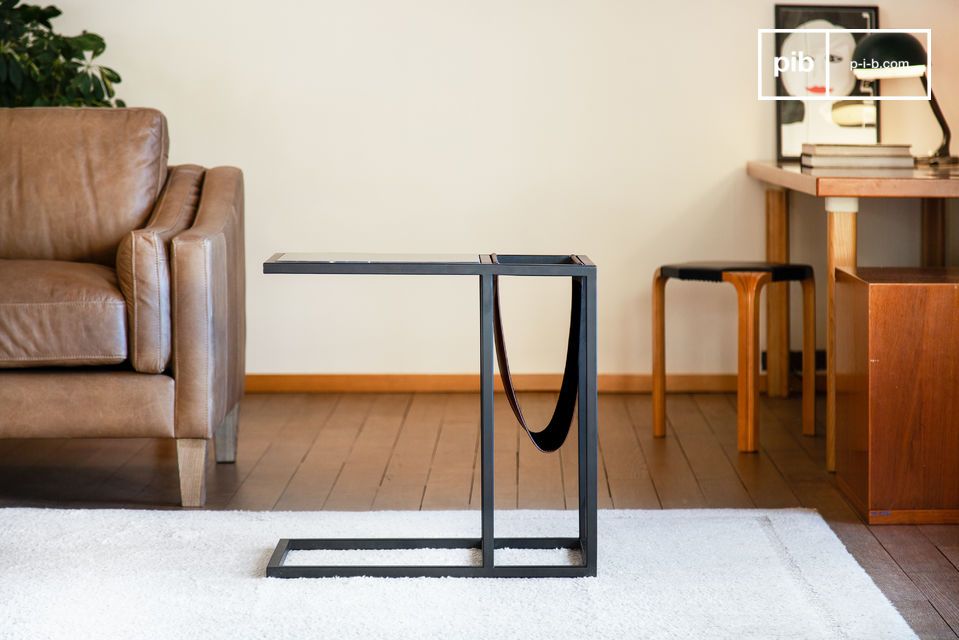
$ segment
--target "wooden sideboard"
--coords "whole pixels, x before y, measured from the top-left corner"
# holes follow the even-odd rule
[[[959,523],[959,269],[863,268],[837,270],[836,295],[836,407],[837,411],[836,470],[837,484],[870,524],[895,523]]]

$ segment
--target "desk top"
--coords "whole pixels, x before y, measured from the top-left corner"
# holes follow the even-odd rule
[[[307,274],[428,275],[487,275],[579,276],[589,273],[595,273],[595,265],[584,255],[507,255],[485,254],[406,254],[378,253],[325,253],[276,253],[263,263],[264,273]]]
[[[430,254],[384,253],[347,253],[339,252],[297,253],[277,253],[270,261],[285,263],[293,262],[308,263],[380,263],[445,264],[477,263],[481,262],[479,254]]]
[[[774,161],[752,161],[747,163],[747,174],[769,184],[821,197],[908,197],[959,198],[959,167],[944,168],[880,169],[816,169],[801,167],[799,163],[778,163]]]

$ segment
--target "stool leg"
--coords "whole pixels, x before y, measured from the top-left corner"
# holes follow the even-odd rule
[[[815,436],[815,358],[816,336],[815,320],[816,316],[815,303],[815,288],[814,277],[810,277],[802,281],[803,301],[803,327],[802,414],[803,434],[809,436]]]
[[[668,278],[662,276],[661,270],[657,269],[653,279],[652,314],[652,395],[653,417],[653,437],[664,437],[666,433],[665,402],[666,381],[665,376],[665,286]]]
[[[737,389],[737,440],[738,450],[742,452],[753,452],[758,450],[759,388],[759,294],[762,288],[770,279],[769,273],[751,272],[725,272],[723,276],[724,281],[731,283],[736,288],[738,297],[738,366]]]

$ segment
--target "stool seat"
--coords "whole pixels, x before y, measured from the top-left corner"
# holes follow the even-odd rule
[[[726,262],[710,261],[706,262],[689,262],[662,266],[654,272],[652,292],[653,339],[652,344],[652,386],[653,436],[662,438],[666,433],[665,306],[665,288],[670,279],[728,283],[736,289],[738,302],[737,446],[740,452],[754,452],[758,450],[759,404],[759,302],[762,288],[773,282],[782,282],[781,287],[787,287],[787,281],[800,281],[803,293],[803,434],[815,435],[815,291],[813,270],[809,265],[775,262],[730,261]]]
[[[689,280],[719,282],[723,282],[723,274],[729,272],[761,272],[770,274],[770,280],[774,282],[785,281],[802,281],[813,276],[813,269],[810,265],[790,263],[737,261],[704,261],[700,262],[690,262],[661,266],[661,276],[682,280]]]

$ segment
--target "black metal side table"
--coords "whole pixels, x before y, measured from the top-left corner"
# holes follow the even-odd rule
[[[368,576],[379,577],[595,577],[597,569],[597,403],[596,366],[596,266],[584,255],[446,255],[277,253],[263,264],[265,274],[461,275],[479,277],[481,400],[481,538],[431,538],[281,539],[268,562],[267,577],[296,578]],[[558,450],[576,413],[578,445],[579,536],[575,538],[549,537],[498,538],[494,536],[493,443],[493,371],[494,349],[510,406],[538,449],[546,452]],[[565,370],[559,401],[548,426],[535,432],[527,425],[512,387],[499,313],[498,276],[570,277],[572,287],[570,330]],[[455,566],[295,566],[283,564],[290,550],[393,550],[397,549],[480,549],[483,556],[481,565]],[[495,565],[494,550],[498,548],[529,549],[566,549],[579,551],[583,561],[577,565]]]

